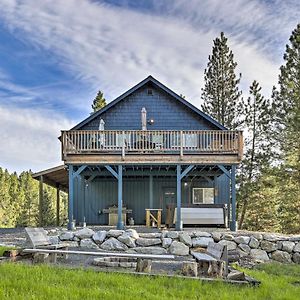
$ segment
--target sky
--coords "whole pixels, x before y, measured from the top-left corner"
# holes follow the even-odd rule
[[[213,41],[223,31],[228,38],[228,42],[238,66],[236,71],[242,73],[241,88],[246,98],[249,86],[254,79],[261,83],[264,95],[269,96],[272,88],[277,82],[279,68],[283,61],[282,57],[292,31],[300,20],[300,0],[152,0],[112,0],[108,1],[82,0],[0,0],[0,167],[19,172],[30,169],[34,172],[61,164],[59,135],[61,130],[67,130],[88,116],[91,111],[91,102],[100,88],[109,102],[148,76],[152,75],[175,92],[186,96],[187,100],[200,108],[201,104],[200,97],[204,71],[212,48]]]

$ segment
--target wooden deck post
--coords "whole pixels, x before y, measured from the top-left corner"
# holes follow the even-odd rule
[[[74,182],[73,169],[73,165],[69,165],[69,194],[68,201],[69,199],[68,208],[68,229],[71,230],[73,229],[73,212],[74,194]]]
[[[149,208],[153,208],[153,175],[150,175],[149,178]]]
[[[43,177],[41,174],[39,181],[39,224],[42,228],[43,224]]]
[[[123,208],[122,199],[122,184],[123,186],[122,179],[123,179],[122,174],[122,165],[118,165],[118,218],[117,229],[119,229],[120,230],[124,228],[124,226],[122,218],[122,206]]]
[[[236,166],[234,165],[232,165],[231,172],[231,219],[230,228],[232,231],[236,231],[236,180],[235,176]]]
[[[176,214],[177,212],[176,219],[176,230],[178,231],[182,230],[181,221],[181,166],[179,165],[177,165],[177,207]]]
[[[57,184],[56,187],[56,225],[59,226],[60,224],[60,191],[59,184]]]

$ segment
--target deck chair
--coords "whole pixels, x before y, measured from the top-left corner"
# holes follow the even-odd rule
[[[39,249],[49,249],[54,250],[61,249],[68,250],[68,246],[65,244],[52,244],[50,239],[47,235],[45,230],[42,228],[33,228],[27,227],[25,228],[26,238],[29,245],[28,246],[34,249],[38,248]],[[57,259],[57,254],[52,252],[49,256],[51,262],[52,262],[56,263]],[[66,255],[65,258],[67,258]]]

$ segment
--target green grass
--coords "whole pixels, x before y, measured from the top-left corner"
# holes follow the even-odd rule
[[[6,250],[10,250],[15,249],[14,247],[4,246],[0,246],[0,256],[3,256],[3,254]]]
[[[220,282],[210,283],[193,280],[176,278],[136,276],[126,274],[108,273],[96,272],[92,270],[70,269],[60,268],[52,266],[40,265],[31,266],[19,263],[2,263],[0,266],[0,299],[88,299],[128,299],[132,300],[137,299],[211,299],[241,299],[246,300],[257,299],[300,299],[300,285],[293,282],[300,281],[300,267],[294,265],[290,266],[286,265],[273,264],[261,266],[256,270],[247,270],[248,274],[254,277],[262,282],[259,287],[239,286],[225,284]]]

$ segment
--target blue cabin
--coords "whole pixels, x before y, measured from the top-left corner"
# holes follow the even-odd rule
[[[203,225],[216,225],[229,226],[234,231],[236,227],[235,181],[235,166],[241,161],[243,142],[241,131],[230,131],[154,78],[150,76],[71,129],[61,133],[62,157],[64,165],[34,174],[33,178],[69,192],[68,216],[70,229],[74,222],[98,225],[115,225],[119,228],[131,225],[150,225],[151,220],[180,230],[182,226]]]

